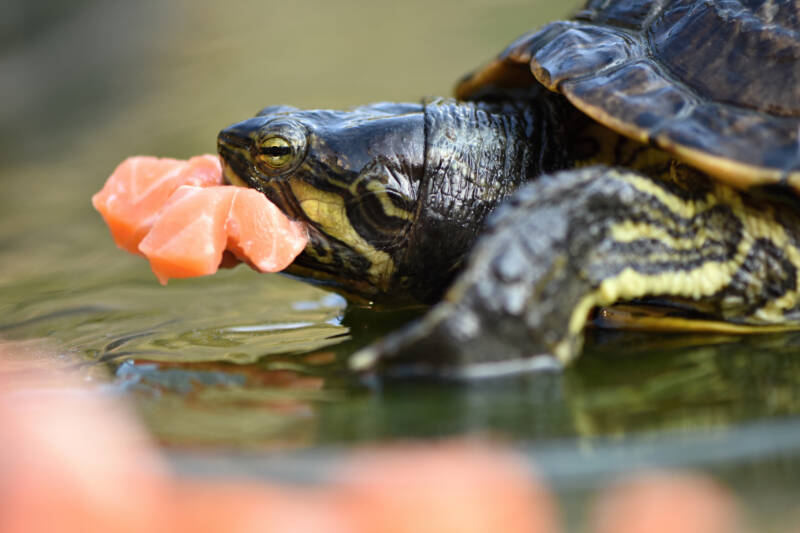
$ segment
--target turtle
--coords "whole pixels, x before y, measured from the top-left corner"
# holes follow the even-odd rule
[[[226,181],[259,190],[289,216],[309,224],[309,244],[286,272],[344,294],[353,305],[381,307],[426,306],[426,313],[349,356],[353,372],[387,376],[430,375],[464,379],[563,367],[581,354],[586,323],[672,331],[766,332],[800,328],[800,3],[780,0],[590,0],[571,19],[552,22],[517,39],[495,58],[458,81],[454,97],[427,98],[415,103],[377,103],[341,111],[272,106],[219,132],[218,145]]]

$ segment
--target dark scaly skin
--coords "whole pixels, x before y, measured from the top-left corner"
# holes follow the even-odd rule
[[[708,317],[744,324],[763,324],[759,311],[768,308],[778,299],[787,298],[787,305],[774,316],[775,322],[797,325],[800,318],[798,217],[795,206],[749,198],[727,187],[701,179],[680,184],[655,180],[634,172],[599,166],[557,173],[525,186],[497,212],[471,255],[465,270],[437,305],[425,317],[353,356],[352,368],[405,376],[433,374],[453,378],[487,377],[550,366],[547,362],[567,363],[581,351],[583,327],[590,309],[623,301],[651,297],[681,297],[690,300],[692,291],[706,292],[693,303]],[[621,243],[614,235],[614,227],[626,221],[645,221],[672,236],[676,243],[691,241],[701,229],[709,235],[701,247],[671,247],[646,235]],[[696,271],[711,264],[732,266],[733,274],[716,279],[691,279]],[[668,277],[681,280],[666,291],[657,287]],[[774,227],[786,240],[769,238],[768,226]],[[637,288],[632,280],[636,277],[653,281]],[[620,278],[626,269],[631,275]]]
[[[377,104],[348,111],[303,111],[288,107],[268,108],[258,116],[221,131],[218,144],[228,180],[259,189],[290,217],[309,223],[310,243],[287,272],[334,289],[356,302],[369,305],[428,304],[437,301],[459,270],[490,212],[526,180],[541,173],[571,164],[567,145],[550,147],[551,138],[564,138],[564,117],[573,112],[555,95],[537,102],[457,103],[452,100],[438,100],[425,104]],[[255,163],[259,140],[274,134],[291,137],[302,153],[298,162],[275,174]],[[337,212],[314,215],[341,200],[342,217]]]
[[[458,272],[477,235],[484,232],[483,221],[497,206],[502,206],[472,252],[466,267],[441,300],[424,318],[353,357],[352,367],[360,371],[438,374],[455,377],[491,375],[540,366],[538,355],[551,355],[564,364],[580,352],[583,326],[592,308],[648,298],[684,300],[707,318],[741,324],[797,324],[799,318],[797,273],[800,261],[797,208],[794,203],[752,199],[665,157],[652,159],[646,148],[612,136],[613,157],[658,174],[666,160],[668,173],[657,178],[634,172],[598,166],[540,177],[542,167],[571,164],[571,157],[582,153],[580,136],[572,137],[557,126],[569,112],[555,100],[534,120],[524,119],[531,147],[542,148],[541,136],[531,134],[541,128],[549,135],[562,134],[558,150],[548,160],[535,150],[507,152],[508,126],[509,116],[519,118],[515,106],[434,103],[424,110],[411,104],[397,106],[400,114],[392,120],[385,104],[344,112],[303,112],[283,109],[225,130],[219,143],[229,177],[233,168],[242,180],[261,189],[292,217],[308,217],[291,192],[299,181],[323,190],[333,183],[356,183],[367,178],[407,194],[406,201],[414,217],[390,249],[396,262],[385,293],[360,293],[374,300],[393,297],[396,291],[421,301],[437,295]],[[307,148],[303,160],[287,174],[277,177],[248,174],[246,165],[235,163],[237,154],[247,160],[257,144],[250,141],[290,119],[304,125]],[[345,271],[323,270],[324,281],[345,292],[360,288],[366,271]],[[396,161],[391,180],[375,177],[375,161]],[[457,146],[462,159],[447,157],[450,139],[463,140],[465,132],[472,141]],[[338,139],[325,137],[329,131],[348,140],[337,155],[327,151]],[[349,213],[347,223],[354,227],[363,222],[363,208]],[[643,225],[627,238],[615,234],[628,223]],[[407,141],[421,125],[425,147]],[[400,153],[368,152],[375,147],[397,147]],[[329,238],[319,228],[310,248]],[[374,224],[383,208],[375,205],[371,219]],[[230,151],[229,145],[248,146],[247,152]],[[535,181],[517,191],[526,176]],[[341,124],[354,129],[343,135]],[[490,108],[494,115],[475,113]],[[369,236],[369,226],[357,232]],[[383,128],[385,118],[395,127]],[[315,266],[315,255],[305,265]]]
[[[791,188],[800,189],[796,85],[790,82],[800,61],[795,4],[765,0],[729,0],[718,4],[704,0],[591,0],[575,21],[554,23],[513,43],[496,61],[461,82],[456,95],[478,103],[383,104],[339,112],[269,108],[259,117],[222,131],[219,144],[228,180],[260,189],[288,215],[310,223],[311,244],[291,268],[293,274],[322,283],[361,303],[431,302],[456,278],[441,300],[424,318],[352,357],[352,368],[361,371],[438,374],[459,377],[496,375],[541,366],[541,354],[566,364],[580,352],[583,326],[592,309],[624,302],[678,305],[691,312],[692,321],[720,331],[763,331],[799,325],[798,280],[800,262],[798,205]],[[275,131],[294,142],[293,163],[276,173],[256,163],[265,150],[278,150],[263,139]],[[728,47],[715,56],[698,40],[690,51],[685,44],[705,31]],[[743,189],[755,185],[781,186],[779,198],[740,193],[715,179]],[[487,218],[500,207],[487,232],[470,251]],[[627,170],[602,166],[548,173],[591,163],[627,166]],[[663,322],[675,329],[694,327],[688,319]],[[676,155],[709,175],[677,162]],[[563,94],[575,108],[543,88]],[[576,109],[617,132],[613,132],[579,114]]]

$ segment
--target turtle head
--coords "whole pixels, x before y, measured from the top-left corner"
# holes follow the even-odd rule
[[[252,118],[226,128],[218,135],[218,149],[222,159],[225,179],[235,185],[244,185],[261,191],[290,218],[307,223],[310,237],[307,247],[286,271],[290,274],[326,285],[356,301],[364,303],[378,301],[393,293],[401,275],[398,266],[406,255],[409,244],[408,234],[417,213],[418,196],[424,170],[425,148],[423,105],[384,103],[355,108],[348,111],[304,110],[282,106],[268,107]]]

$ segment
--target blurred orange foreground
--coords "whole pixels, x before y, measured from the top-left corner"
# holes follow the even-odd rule
[[[42,369],[41,358],[35,368],[13,353],[14,345],[0,345],[0,533],[186,531],[198,532],[465,533],[554,533],[561,530],[555,501],[541,482],[528,476],[526,466],[508,453],[473,443],[456,442],[399,446],[356,453],[335,481],[321,488],[293,488],[246,481],[204,482],[182,480],[171,474],[148,437],[120,402],[86,389],[65,375]],[[590,530],[598,533],[693,532],[717,533],[739,531],[735,504],[728,494],[708,480],[676,478],[644,478],[618,487],[600,499]]]

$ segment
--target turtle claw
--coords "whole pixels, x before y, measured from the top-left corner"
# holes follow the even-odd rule
[[[453,349],[458,349],[458,345],[448,347],[447,335],[441,335],[441,330],[446,321],[449,305],[439,304],[421,319],[413,322],[359,351],[352,356],[349,362],[350,369],[358,373],[381,371],[386,367],[405,368],[405,373],[418,374],[435,374],[435,368],[444,364],[442,355],[447,359],[453,355]]]
[[[556,358],[547,353],[534,355],[519,353],[500,339],[482,334],[478,319],[474,314],[454,303],[446,302],[437,305],[424,317],[391,334],[371,345],[358,351],[350,358],[349,368],[360,375],[378,374],[392,378],[432,377],[462,381],[506,376],[535,371],[554,371],[563,368]]]

